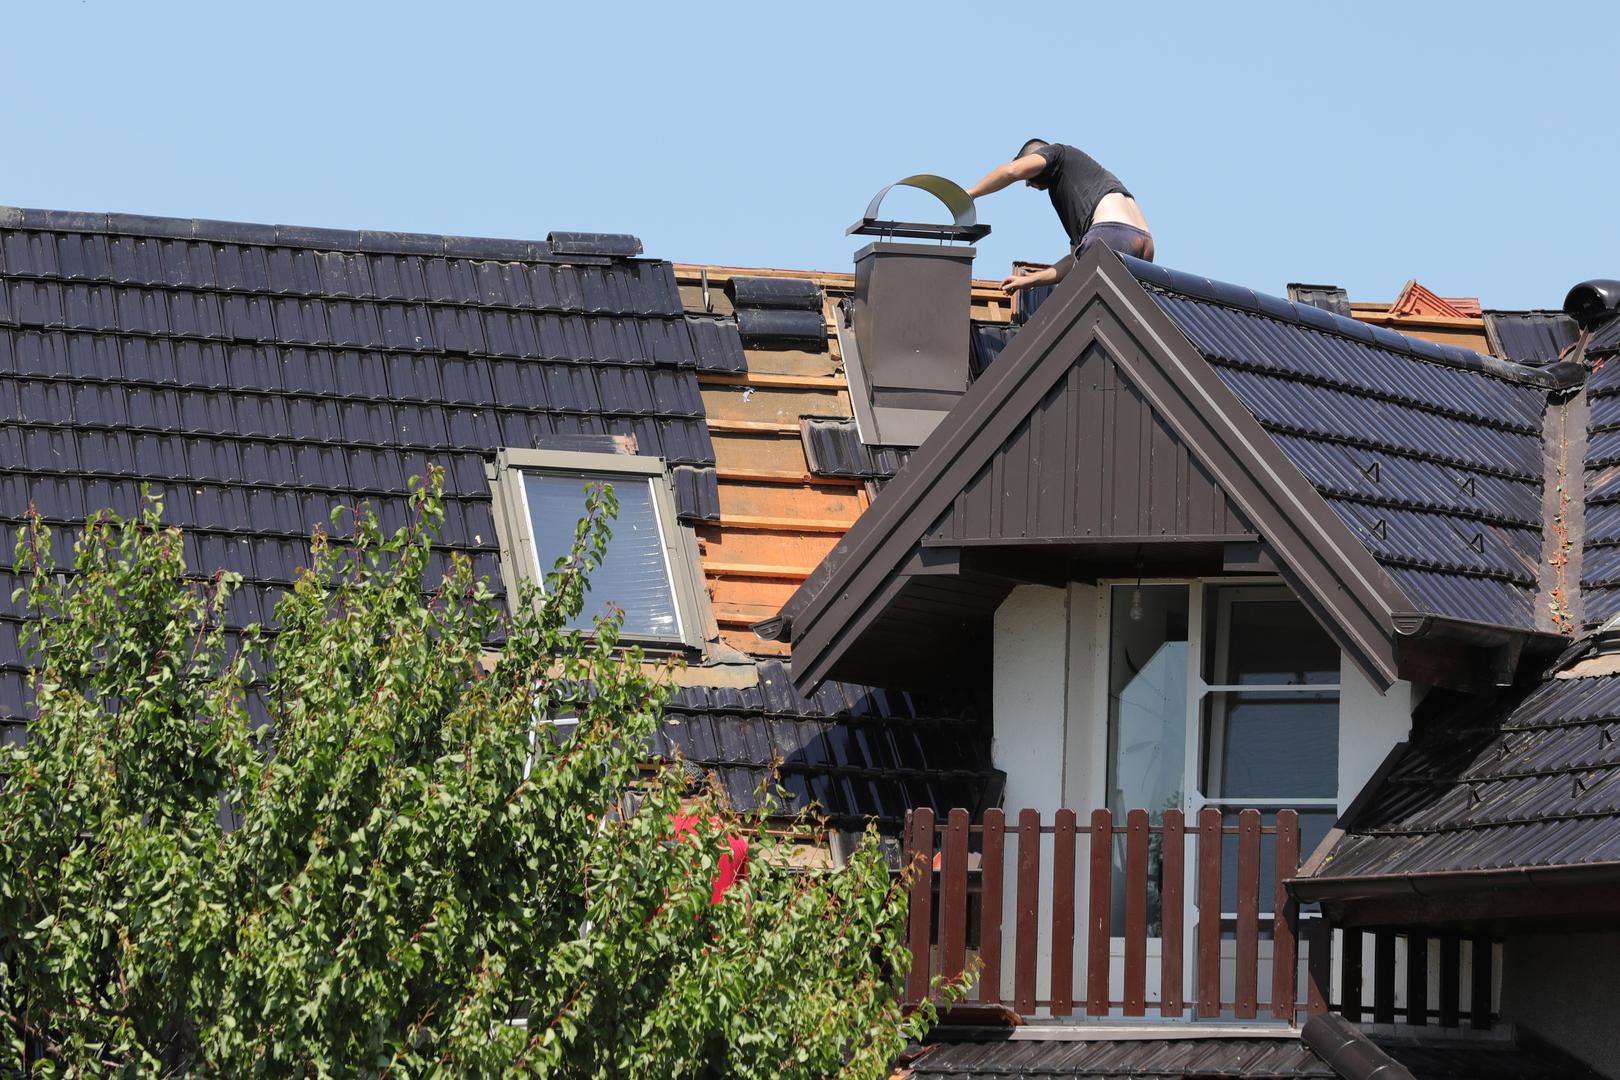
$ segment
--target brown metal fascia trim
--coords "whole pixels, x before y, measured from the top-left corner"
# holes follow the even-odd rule
[[[1304,1044],[1343,1080],[1414,1080],[1413,1074],[1383,1051],[1356,1027],[1337,1014],[1323,1013],[1311,1017],[1300,1032]]]
[[[1080,548],[1103,546],[1138,547],[1255,542],[1261,539],[1256,533],[1222,533],[1218,534],[1158,535],[1025,536],[975,537],[969,538],[925,537],[919,542],[924,549],[1008,548],[1029,547],[1064,546]]]
[[[1541,867],[1519,867],[1485,870],[1455,870],[1416,874],[1362,875],[1337,878],[1287,878],[1285,883],[1301,902],[1348,901],[1398,896],[1430,897],[1462,893],[1516,892],[1552,892],[1570,888],[1588,888],[1600,886],[1620,886],[1620,860],[1563,866]]]
[[[837,659],[836,644],[855,640],[875,616],[872,603],[875,593],[894,590],[892,579],[923,532],[944,513],[990,452],[969,454],[975,444],[998,446],[1091,342],[1081,322],[1096,302],[1100,245],[1070,273],[994,365],[972,385],[950,414],[954,422],[942,425],[920,448],[782,610],[792,613],[794,628],[794,683],[801,692],[814,689]],[[1071,341],[1077,328],[1085,340]]]
[[[1393,610],[1412,606],[1386,572],[1202,356],[1114,256],[1099,275],[1111,310],[1146,334],[1149,345],[1138,352],[1122,349],[1099,328],[1098,336],[1137,388],[1211,473],[1253,527],[1261,533],[1296,588],[1307,591],[1330,617],[1340,642],[1379,689],[1387,689],[1398,677],[1390,617]]]

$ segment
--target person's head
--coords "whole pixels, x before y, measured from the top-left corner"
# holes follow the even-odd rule
[[[1014,160],[1027,156],[1049,145],[1048,141],[1037,138],[1032,138],[1023,143],[1015,157]],[[1025,181],[1026,186],[1040,190],[1044,190],[1047,185],[1037,178],[1032,178]]]

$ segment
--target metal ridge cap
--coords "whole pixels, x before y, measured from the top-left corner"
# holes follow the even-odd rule
[[[1327,1012],[1309,1017],[1300,1034],[1302,1042],[1343,1080],[1413,1080],[1413,1074],[1391,1057],[1354,1025],[1337,1014]]]
[[[569,262],[606,264],[633,260],[618,256],[590,255],[566,256],[554,254],[549,241],[376,230],[354,230],[105,212],[76,212],[0,205],[0,227],[39,231],[142,236],[167,239],[394,254],[432,255],[513,261]]]
[[[1586,371],[1555,371],[1564,365],[1531,366],[1457,347],[1439,344],[1380,327],[1378,333],[1367,323],[1314,306],[1300,304],[1241,286],[1148,263],[1128,255],[1119,256],[1129,271],[1147,288],[1268,317],[1296,326],[1331,333],[1362,343],[1430,362],[1494,376],[1507,381],[1544,390],[1565,390],[1583,383]]]

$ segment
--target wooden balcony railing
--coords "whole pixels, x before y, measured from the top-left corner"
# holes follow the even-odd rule
[[[1108,810],[1095,810],[1083,828],[1073,810],[1060,810],[1046,823],[1035,810],[1022,810],[1011,829],[1002,810],[991,809],[977,825],[959,808],[939,822],[930,809],[911,813],[904,838],[908,866],[931,868],[911,880],[909,935],[913,962],[906,989],[909,1000],[922,1000],[935,976],[957,977],[977,958],[978,977],[968,1002],[1007,1007],[1026,1019],[1092,1017],[1299,1022],[1301,1015],[1335,1009],[1349,1017],[1448,1026],[1488,1027],[1494,1015],[1493,946],[1487,939],[1470,943],[1389,928],[1333,932],[1320,916],[1303,918],[1283,883],[1296,873],[1300,859],[1298,815],[1282,809],[1268,825],[1256,809],[1228,818],[1210,807],[1188,828],[1182,812],[1170,809],[1156,825],[1144,809],[1131,810],[1121,826]],[[1262,851],[1268,837],[1273,850],[1264,869]],[[1270,911],[1262,910],[1262,888],[1270,893]]]

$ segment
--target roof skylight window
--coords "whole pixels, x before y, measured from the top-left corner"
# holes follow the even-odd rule
[[[703,640],[697,603],[698,585],[692,545],[677,521],[672,492],[660,460],[632,455],[508,450],[497,463],[495,481],[505,535],[504,551],[512,577],[541,583],[570,552],[578,520],[584,515],[588,488],[596,484],[610,486],[618,502],[618,515],[609,522],[611,537],[600,565],[590,572],[584,606],[569,622],[571,628],[588,631],[613,607],[624,612],[620,635],[629,642],[700,647]]]

